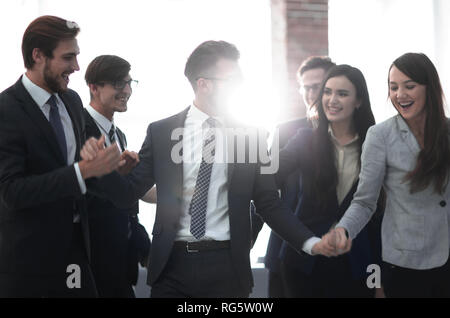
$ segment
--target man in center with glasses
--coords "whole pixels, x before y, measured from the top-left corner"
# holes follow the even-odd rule
[[[299,85],[299,92],[306,108],[306,117],[293,119],[279,124],[276,129],[278,136],[278,147],[273,149],[282,149],[300,128],[315,128],[318,114],[315,103],[319,95],[320,88],[327,72],[330,68],[336,65],[329,57],[323,56],[311,56],[304,60],[298,69],[296,75],[297,81]],[[276,233],[272,231],[270,236],[264,261],[265,266],[268,270],[269,274],[268,287],[268,294],[269,298],[282,298],[289,297],[288,284],[297,284],[297,281],[288,281],[285,276],[283,271],[286,266],[291,267],[297,265],[285,259],[287,245]],[[283,201],[295,211],[301,192],[301,177],[298,170],[289,176],[281,188],[281,197]],[[252,205],[252,220],[255,237],[262,227],[263,223]]]
[[[135,296],[132,285],[136,285],[138,273],[138,262],[143,263],[148,254],[150,247],[150,240],[144,227],[140,224],[137,216],[138,210],[138,203],[127,209],[121,209],[114,206],[110,201],[88,193],[87,197],[92,255],[92,268],[98,291],[99,297],[120,297],[131,298]],[[104,136],[104,144],[109,145],[116,142],[122,154],[127,163],[117,171],[122,174],[127,174],[139,161],[137,153],[128,151],[125,135],[114,123],[114,112],[127,112],[127,103],[132,93],[132,87],[138,83],[129,76],[131,65],[125,60],[115,55],[103,55],[97,57],[89,64],[85,76],[90,92],[90,102],[84,111],[87,138]]]

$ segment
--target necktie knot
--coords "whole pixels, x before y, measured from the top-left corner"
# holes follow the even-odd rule
[[[47,104],[54,108],[56,107],[57,108],[56,100],[56,96],[52,94],[48,100],[47,99]]]
[[[206,121],[206,122],[209,126],[211,128],[215,128],[219,126],[219,122],[215,119],[211,117],[209,117]]]

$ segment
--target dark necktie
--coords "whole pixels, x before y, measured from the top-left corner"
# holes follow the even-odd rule
[[[67,147],[66,140],[62,123],[59,113],[59,111],[56,103],[56,99],[55,95],[50,95],[52,96],[48,99],[47,104],[50,105],[49,120],[50,123],[54,131],[64,159],[64,160],[67,165]]]
[[[212,167],[214,162],[215,150],[215,134],[216,120],[210,117],[206,121],[210,126],[204,138],[202,150],[202,159],[197,178],[194,193],[191,202],[190,201],[189,213],[191,217],[190,231],[195,238],[198,239],[202,238],[205,234],[206,222],[206,213],[208,197],[208,193],[210,182]]]
[[[116,140],[115,137],[115,127],[113,123],[109,132],[109,139],[112,145]]]

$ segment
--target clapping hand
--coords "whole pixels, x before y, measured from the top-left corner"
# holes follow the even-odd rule
[[[104,144],[105,140],[105,136],[103,134],[100,139],[90,138],[83,147],[80,154],[83,160],[79,162],[79,166],[83,179],[86,179],[92,177],[99,177],[109,173],[126,164],[126,160],[122,159],[120,151],[116,143],[110,146],[105,148]]]
[[[120,161],[125,160],[125,164],[124,165],[117,168],[117,172],[122,176],[126,175],[131,172],[131,171],[139,162],[139,156],[136,152],[125,150],[120,157]]]

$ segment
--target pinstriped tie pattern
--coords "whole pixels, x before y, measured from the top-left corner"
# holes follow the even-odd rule
[[[210,127],[206,133],[204,138],[202,150],[202,158],[196,182],[194,193],[190,203],[189,212],[191,219],[190,232],[196,239],[200,239],[205,235],[206,225],[206,212],[208,196],[208,191],[210,183],[211,174],[215,153],[215,143],[216,145],[214,131],[217,124],[216,120],[210,117],[206,121]]]
[[[116,130],[114,124],[112,124],[111,128],[108,134],[109,136],[109,138],[112,145],[116,140],[115,137],[115,132]]]

